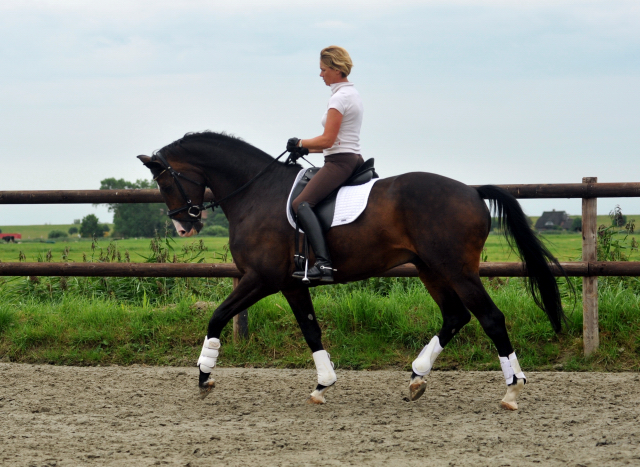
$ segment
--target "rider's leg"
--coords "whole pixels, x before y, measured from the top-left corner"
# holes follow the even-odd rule
[[[315,254],[316,260],[315,265],[306,272],[306,277],[310,280],[320,280],[324,282],[333,282],[333,270],[327,245],[324,236],[322,228],[314,212],[309,203],[305,201],[298,206],[298,222],[304,231]],[[295,271],[292,276],[301,279],[305,277],[305,271]]]
[[[316,257],[316,264],[307,271],[306,277],[311,280],[333,281],[331,262],[323,231],[315,214],[313,207],[347,180],[359,165],[363,163],[362,156],[355,154],[337,154],[325,157],[325,164],[312,179],[292,204],[294,210],[298,216],[298,221],[307,236]],[[293,276],[300,279],[305,277],[304,271],[296,271]]]

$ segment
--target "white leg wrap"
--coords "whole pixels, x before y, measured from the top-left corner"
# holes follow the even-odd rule
[[[505,379],[507,385],[511,385],[516,383],[513,376],[517,379],[527,379],[521,369],[515,353],[516,352],[512,352],[508,357],[499,357],[500,362]]]
[[[220,340],[216,338],[209,339],[205,336],[203,347],[199,358],[197,364],[201,371],[205,373],[210,373],[216,365],[217,359],[219,354],[220,344]]]
[[[440,344],[438,336],[434,336],[427,346],[426,345],[412,364],[412,369],[417,375],[424,376],[428,375],[432,368],[434,362],[443,349]]]
[[[318,384],[325,386],[329,386],[333,385],[337,381],[337,377],[332,364],[329,354],[324,350],[312,353],[313,357],[316,366],[318,378]]]

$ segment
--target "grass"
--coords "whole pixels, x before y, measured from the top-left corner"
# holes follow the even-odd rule
[[[123,258],[127,252],[132,262],[144,262],[149,250],[149,238],[116,240],[112,241],[108,238],[104,238],[95,243],[90,239],[75,239],[61,240],[57,239],[55,244],[34,242],[12,243],[0,242],[0,262],[18,262],[22,253],[26,261],[31,262],[46,261],[47,256],[51,254],[51,261],[56,262],[68,261],[73,262],[91,261],[92,257],[100,258],[100,250],[106,251],[111,242]],[[219,255],[224,253],[224,246],[229,243],[227,238],[198,236],[196,242],[202,240],[207,249],[204,253],[205,262],[219,262]],[[179,251],[195,242],[193,238],[183,238],[175,237],[175,248]]]
[[[580,233],[565,233],[561,234],[542,234],[541,237],[548,248],[555,255],[559,261],[575,261],[582,255],[582,237]],[[486,261],[491,262],[514,262],[519,261],[517,254],[511,250],[503,235],[499,233],[492,232],[487,239],[485,245]]]
[[[43,225],[26,225],[10,226],[0,225],[1,233],[21,233],[23,241],[32,241],[47,240],[49,232],[56,230],[67,232],[72,227],[80,228],[80,224],[45,224]],[[107,224],[113,231],[114,224]]]
[[[99,240],[97,244],[97,251],[92,249],[92,239],[71,238],[58,240],[54,243],[25,242],[16,244],[0,242],[0,261],[7,262],[19,261],[22,254],[25,260],[31,262],[44,261],[50,256],[52,261],[68,261],[79,262],[100,256],[100,249],[106,250],[111,241],[123,257],[127,251],[132,262],[144,262],[148,251],[149,239],[128,239],[112,241],[107,237]],[[542,238],[552,253],[561,261],[576,261],[581,257],[582,243],[582,237],[580,233],[572,233],[564,232],[556,234],[541,234]],[[518,261],[517,255],[512,252],[503,236],[498,233],[490,233],[485,246],[485,253],[489,262],[514,262]],[[197,241],[202,240],[207,248],[203,255],[206,262],[217,262],[220,255],[224,253],[223,248],[228,242],[228,238],[197,236]],[[176,249],[180,250],[194,243],[194,238],[181,238],[175,237]],[[29,228],[36,227],[52,228],[64,226],[28,226]],[[632,255],[631,260],[640,260],[640,255]],[[625,234],[619,233],[616,238],[622,239]],[[3,232],[8,232],[7,228],[3,228]]]
[[[7,283],[1,288],[0,323],[0,358],[21,362],[81,365],[129,364],[136,363],[155,365],[192,365],[197,357],[211,312],[231,290],[230,279],[208,279],[216,283],[196,294],[184,281],[172,287],[183,292],[164,301],[152,301],[145,295],[124,300],[104,296],[92,297],[70,292],[53,299],[37,295],[17,296],[7,293]],[[323,330],[323,341],[338,368],[361,369],[399,368],[407,370],[420,349],[439,329],[441,322],[440,311],[417,279],[372,279],[361,283],[327,286],[313,290],[314,305]],[[600,325],[601,347],[593,357],[582,357],[582,303],[565,300],[568,322],[563,334],[556,337],[542,311],[536,308],[519,278],[504,281],[484,281],[495,302],[505,313],[511,338],[523,367],[528,370],[637,370],[640,366],[640,294],[636,285],[604,282],[600,292]],[[249,339],[233,345],[230,324],[222,334],[223,350],[220,365],[227,366],[306,368],[313,366],[311,355],[284,297],[276,294],[261,301],[249,310]],[[495,349],[474,318],[447,347],[438,360],[437,369],[499,370]]]

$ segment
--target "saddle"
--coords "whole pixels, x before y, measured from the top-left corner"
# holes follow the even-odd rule
[[[331,227],[336,205],[336,200],[339,189],[345,186],[355,186],[364,184],[379,176],[375,171],[374,162],[374,158],[370,158],[357,168],[347,181],[331,193],[323,200],[314,207],[314,211],[324,232],[328,231]],[[293,188],[291,194],[289,208],[293,219],[295,219],[295,213],[291,204],[294,199],[299,195],[313,177],[320,169],[320,167],[314,167],[306,170],[304,174]]]

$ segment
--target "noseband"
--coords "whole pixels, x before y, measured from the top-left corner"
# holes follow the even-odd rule
[[[200,204],[193,204],[183,187],[180,181],[181,178],[202,187],[207,187],[207,185],[192,179],[174,170],[168,163],[159,151],[154,156],[166,167],[159,175],[154,178],[154,182],[167,170],[173,178],[174,181],[186,203],[183,207],[172,210],[167,213],[170,218],[174,220],[174,215],[187,210],[188,215],[192,217],[194,222],[200,220],[202,212],[210,208],[214,211],[221,203],[243,190],[264,173],[271,165],[279,160],[287,151],[286,150],[271,162],[255,176],[246,183],[219,201],[214,201],[208,205]],[[287,164],[295,162],[289,157]]]

